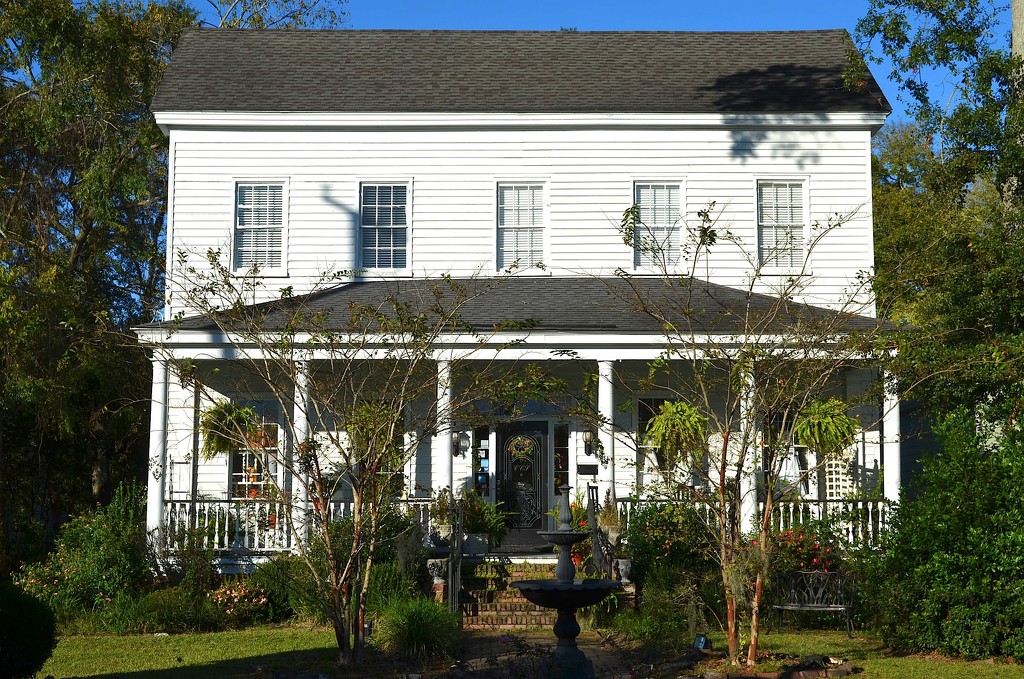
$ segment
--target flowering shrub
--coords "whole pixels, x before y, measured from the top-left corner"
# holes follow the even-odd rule
[[[244,627],[255,622],[264,621],[269,618],[269,599],[266,592],[262,587],[250,586],[244,581],[225,582],[216,590],[210,593],[210,597],[217,606],[222,610],[229,625],[236,627]]]
[[[815,570],[828,572],[837,570],[838,564],[838,556],[835,545],[830,538],[807,527],[799,527],[780,532],[775,536],[774,547],[770,564],[771,569],[778,573]]]
[[[137,594],[151,579],[143,511],[144,493],[141,486],[122,486],[117,490],[111,503],[106,507],[87,512],[71,520],[62,527],[54,550],[40,563],[23,565],[14,582],[28,593],[58,609],[104,606],[121,594]]]
[[[708,527],[691,505],[679,503],[644,504],[634,511],[627,527],[628,556],[633,559],[633,579],[642,583],[647,573],[658,567],[681,570],[691,573],[702,573],[714,568],[710,555],[713,542],[713,537]]]

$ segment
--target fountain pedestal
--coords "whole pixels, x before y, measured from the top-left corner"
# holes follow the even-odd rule
[[[571,546],[585,539],[589,533],[582,531],[573,531],[568,523],[571,517],[568,501],[569,486],[562,486],[560,499],[559,530],[537,532],[543,539],[559,548],[555,580],[529,580],[512,582],[510,586],[518,588],[527,600],[542,607],[557,609],[558,615],[553,630],[558,640],[546,666],[544,677],[548,679],[591,679],[595,677],[592,664],[575,642],[581,630],[576,617],[576,609],[596,604],[614,590],[621,588],[621,582],[605,579],[593,579],[575,580],[575,568],[571,560]]]

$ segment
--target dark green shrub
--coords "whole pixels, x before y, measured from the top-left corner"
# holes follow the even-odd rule
[[[373,645],[386,653],[417,659],[432,657],[450,657],[458,644],[460,632],[460,621],[458,616],[445,606],[423,597],[402,598],[396,597],[391,599],[375,619],[376,625],[370,640]]]
[[[55,622],[53,613],[47,605],[10,583],[2,583],[0,587],[0,676],[17,679],[33,677],[42,667],[56,646]]]
[[[646,581],[636,607],[620,611],[611,625],[632,640],[647,645],[662,648],[681,648],[691,644],[695,634],[707,632],[714,624],[714,615],[720,615],[724,606],[720,573],[710,569],[698,574],[663,565],[647,571]]]
[[[180,588],[183,595],[195,600],[205,598],[213,587],[216,572],[213,565],[214,555],[213,550],[207,547],[207,537],[202,529],[195,529],[184,533],[176,542],[180,546],[174,555],[172,570],[172,576]]]
[[[211,598],[207,597],[196,599],[192,594],[178,587],[171,587],[148,593],[141,598],[134,609],[143,619],[141,632],[157,632],[176,633],[210,631],[222,629],[227,625],[222,612]]]
[[[627,553],[632,560],[632,579],[642,586],[651,570],[661,568],[698,574],[715,570],[716,566],[711,557],[714,537],[703,520],[690,505],[675,503],[647,504],[637,509],[630,518],[626,533]]]
[[[976,420],[964,412],[948,419],[937,431],[944,448],[925,463],[917,496],[904,499],[893,519],[890,538],[880,559],[865,564],[866,582],[861,582],[858,595],[871,597],[875,613],[873,620],[888,645],[901,652],[937,651],[972,658],[1004,655],[1018,657],[1024,654],[1024,486],[1024,433],[1011,424],[998,433],[979,434]]]
[[[148,555],[144,508],[145,494],[140,485],[118,487],[110,504],[72,519],[62,527],[54,550],[40,563],[23,566],[15,581],[24,590],[58,610],[104,606],[114,598],[123,595],[134,595],[146,588],[151,579],[151,561]]]
[[[270,622],[280,622],[294,616],[309,620],[320,622],[326,621],[316,593],[316,589],[309,566],[299,557],[288,555],[281,555],[258,565],[248,577],[247,582],[253,587],[262,589],[267,599],[267,616]]]
[[[370,611],[382,611],[394,597],[405,598],[412,597],[416,592],[417,587],[415,582],[406,578],[400,565],[397,560],[375,563],[371,571],[370,586],[367,595],[367,604]]]

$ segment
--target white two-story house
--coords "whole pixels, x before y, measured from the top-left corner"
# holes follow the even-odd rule
[[[599,376],[596,403],[602,426],[565,418],[554,405],[534,403],[517,421],[490,427],[445,426],[432,432],[406,463],[402,495],[416,499],[442,487],[478,486],[490,500],[521,508],[521,529],[539,528],[559,485],[598,484],[601,497],[628,498],[644,491],[637,435],[665,392],[637,387],[649,361],[663,354],[665,328],[609,291],[623,278],[654,289],[665,274],[695,275],[706,282],[702,342],[735,333],[719,301],[738,296],[766,305],[796,276],[801,282],[795,303],[822,314],[849,311],[850,296],[859,305],[849,327],[873,326],[874,307],[861,281],[873,268],[870,171],[871,139],[891,109],[870,74],[848,87],[847,67],[858,58],[846,31],[743,32],[263,31],[193,29],[181,37],[152,108],[169,139],[166,319],[184,317],[171,334],[167,322],[137,329],[155,349],[148,514],[153,529],[184,503],[245,501],[273,470],[252,449],[203,461],[198,420],[213,398],[167,365],[187,357],[211,375],[228,372],[238,349],[185,303],[185,261],[200,268],[211,250],[227,270],[243,277],[256,266],[263,285],[251,302],[310,293],[328,272],[353,272],[336,286],[316,293],[317,308],[338,310],[448,275],[457,280],[507,279],[464,312],[482,327],[527,318],[531,326],[487,360],[572,360]],[[884,478],[884,496],[895,499],[900,485],[899,409],[889,399],[870,415],[854,452],[804,493],[821,500],[842,498],[866,478]],[[730,242],[703,252],[698,267],[685,243],[687,229],[710,204],[716,228]],[[225,380],[220,396],[256,404],[267,428],[294,416],[290,404],[238,392]],[[660,258],[623,236],[619,222],[635,204],[648,234],[662,249]],[[861,393],[875,371],[849,370],[839,392]],[[283,433],[264,445],[292,446]]]

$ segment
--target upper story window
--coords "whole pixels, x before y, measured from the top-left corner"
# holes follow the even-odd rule
[[[499,269],[505,269],[515,264],[521,267],[532,267],[543,263],[544,244],[543,184],[516,184],[502,184],[498,186],[497,207],[497,265]]]
[[[405,269],[408,264],[408,186],[404,184],[363,184],[361,188],[361,257],[362,267],[366,269]]]
[[[758,243],[759,264],[764,267],[797,269],[803,266],[805,257],[804,234],[805,230],[804,187],[803,182],[789,181],[759,181],[757,185]]]
[[[246,270],[257,267],[263,270],[284,268],[283,250],[285,217],[284,198],[284,185],[280,183],[238,183],[236,187],[236,196],[234,246],[234,260],[233,265],[236,270]]]
[[[638,267],[666,268],[678,264],[680,249],[679,235],[680,207],[680,188],[678,184],[660,183],[636,183],[634,201],[639,209],[639,218],[634,236],[634,264]]]

